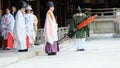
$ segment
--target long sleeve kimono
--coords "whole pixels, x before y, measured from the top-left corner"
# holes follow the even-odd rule
[[[14,30],[14,40],[15,38],[14,43],[14,47],[18,49],[18,50],[22,50],[30,48],[29,47],[29,45],[27,45],[26,40],[26,35],[27,35],[26,31],[25,18],[23,14],[22,15],[21,11],[18,11],[15,18],[16,20]]]
[[[33,14],[34,16],[34,24],[33,22],[34,30],[34,42],[36,37],[37,35],[37,28],[38,30],[37,26],[38,22],[37,16]]]
[[[34,15],[30,13],[29,13],[25,15],[25,25],[26,23],[27,34],[29,38],[30,45],[34,45],[34,29],[33,25],[34,21]]]
[[[88,25],[87,25],[83,27],[82,28],[77,30],[75,34],[76,38],[74,40],[75,46],[77,47],[77,51],[85,51],[86,41],[85,42],[86,35],[86,31],[89,30]],[[83,13],[81,13],[80,16],[76,14],[73,15],[72,22],[71,21],[69,31],[72,31],[78,28],[76,26],[82,22],[87,19],[87,15]]]
[[[46,53],[50,53],[59,51],[59,49],[58,45],[56,41],[58,41],[58,34],[57,36],[58,24],[56,22],[55,18],[53,14],[53,12],[49,11],[48,10],[46,17],[44,29],[45,34],[44,32],[45,36],[46,45],[45,49]]]
[[[88,18],[86,14],[82,13],[81,14],[80,16],[77,16],[77,14],[74,14],[72,19],[72,23],[71,21],[69,31],[72,31],[78,28],[75,26],[77,25],[81,22],[87,19]],[[75,36],[76,34],[76,38],[85,38],[86,34],[85,34],[89,29],[87,24],[86,26],[76,31]]]
[[[5,14],[2,18],[1,22],[1,26],[0,31],[1,29],[1,36],[3,37],[4,43],[3,41],[4,45],[4,48],[12,48],[13,46],[13,30],[15,21],[13,15],[12,16],[9,12],[9,14]]]

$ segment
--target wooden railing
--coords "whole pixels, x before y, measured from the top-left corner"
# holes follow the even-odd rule
[[[116,16],[116,9],[118,8],[107,8],[103,9],[91,9],[90,11],[90,15],[98,14],[99,18],[101,15],[102,17],[105,16],[103,17],[108,16]]]
[[[38,45],[39,44],[45,43],[44,33],[44,29],[38,29],[37,34],[36,40],[35,43],[36,44]],[[60,27],[58,30],[58,39],[60,39],[64,37],[66,33],[67,35],[68,31],[68,27]],[[62,42],[70,39],[67,37],[65,38],[64,39],[59,42]]]

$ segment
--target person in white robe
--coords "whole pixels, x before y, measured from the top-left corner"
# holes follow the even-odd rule
[[[4,15],[3,16],[1,20],[1,25],[0,29],[1,31],[1,35],[3,38],[3,49],[7,49],[8,50],[13,48],[13,30],[15,21],[13,16],[10,12],[10,9],[8,8],[6,8],[6,14]]]
[[[57,36],[58,24],[57,25],[56,21],[55,17],[53,13],[54,9],[54,5],[52,1],[49,1],[48,4],[48,11],[46,15],[45,25],[44,28],[44,32],[46,33],[44,33],[46,45],[45,48],[45,52],[49,55],[56,55],[59,50],[58,41],[58,34]]]
[[[34,17],[34,21],[33,25],[34,29],[34,43],[36,41],[37,33],[38,26],[37,28],[38,20],[36,15],[35,15],[33,10],[31,10],[31,14],[32,13]]]
[[[33,25],[34,21],[34,16],[30,11],[32,10],[31,6],[28,6],[26,9],[27,13],[26,11],[25,17],[25,21],[27,32],[27,34],[29,38],[29,42],[32,48],[34,45],[34,29]]]
[[[15,38],[14,43],[14,47],[17,48],[18,51],[21,52],[27,52],[29,47],[28,43],[27,39],[28,41],[27,36],[26,27],[24,14],[25,12],[25,8],[27,7],[27,3],[23,1],[20,3],[22,4],[19,9],[15,17],[16,21],[15,23],[14,34],[14,40]]]

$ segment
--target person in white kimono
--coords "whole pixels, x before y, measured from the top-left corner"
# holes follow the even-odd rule
[[[34,43],[36,40],[37,32],[38,26],[37,28],[38,20],[36,15],[35,15],[33,10],[31,10],[31,14],[32,13],[34,17],[34,21],[33,25],[34,29]]]
[[[14,47],[17,48],[18,51],[21,52],[27,52],[29,47],[28,43],[29,45],[28,40],[26,29],[25,19],[24,15],[26,6],[27,8],[27,3],[23,1],[21,3],[21,6],[20,6],[18,11],[15,17],[16,23],[15,21],[14,34]]]
[[[57,36],[58,24],[57,25],[56,21],[55,17],[53,13],[54,9],[54,5],[52,1],[49,1],[48,4],[48,11],[46,15],[45,26],[44,25],[44,30],[45,34],[44,32],[45,36],[44,34],[46,43],[45,50],[45,52],[49,55],[56,55],[59,50],[58,41],[58,34]]]
[[[6,13],[7,14],[3,15],[1,22],[1,26],[0,31],[1,29],[1,35],[3,38],[3,49],[8,49],[8,50],[12,48],[13,48],[13,30],[15,21],[13,16],[10,12],[10,9],[8,8],[6,8]]]
[[[25,21],[27,30],[27,34],[29,38],[29,42],[32,48],[33,45],[34,47],[34,29],[33,25],[34,21],[34,16],[30,11],[32,10],[31,6],[28,6],[26,9],[27,13],[26,11],[25,17]]]

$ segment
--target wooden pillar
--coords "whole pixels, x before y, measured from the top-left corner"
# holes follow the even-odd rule
[[[3,7],[4,5],[4,8],[11,7],[11,0],[5,0],[4,3]]]
[[[105,6],[105,8],[108,8],[108,0],[104,0]]]
[[[11,7],[11,0],[8,0],[8,6]]]
[[[1,0],[0,1],[0,18],[1,20],[2,13],[1,4]]]
[[[66,4],[67,8],[68,11],[69,9],[69,0],[67,0]]]
[[[93,6],[96,2],[96,0],[91,0],[91,4],[92,2]]]
[[[67,2],[66,0],[64,0],[64,4],[63,7],[65,8],[63,10],[65,10],[65,12],[64,12],[64,23],[66,24],[64,26],[66,26],[68,24],[66,23],[66,14],[67,12],[66,12],[67,11],[67,5],[66,5]],[[66,6],[66,7],[65,7]]]
[[[0,21],[1,19],[1,14],[2,16],[1,9],[1,0],[0,1]],[[2,47],[1,36],[0,38],[0,49]]]
[[[41,26],[40,17],[40,0],[35,0],[36,8],[35,7],[37,17],[38,19],[38,28],[39,28],[43,27]]]

